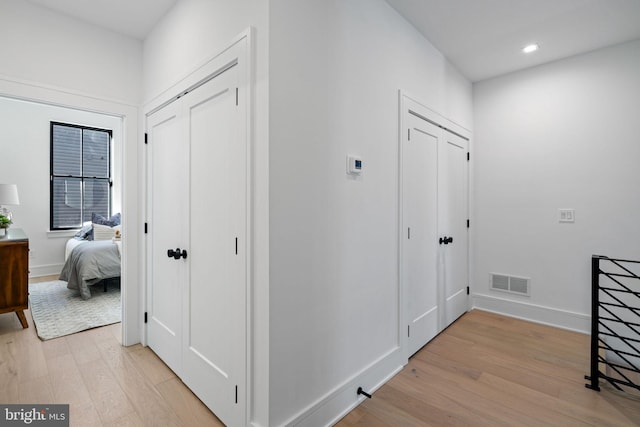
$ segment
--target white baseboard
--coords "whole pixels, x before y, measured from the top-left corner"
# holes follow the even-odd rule
[[[406,362],[402,360],[400,348],[398,347],[388,353],[336,388],[284,424],[287,426],[306,427],[331,426],[335,424],[363,401],[366,397],[357,395],[357,388],[362,386],[364,391],[372,393],[398,373]]]
[[[59,275],[63,267],[63,263],[59,264],[54,264],[34,266],[29,265],[29,278],[33,278],[52,275]]]
[[[549,307],[510,300],[493,296],[481,294],[471,294],[471,300],[472,308],[478,309],[551,326],[582,333],[589,334],[591,329],[591,316],[588,314],[578,313]]]

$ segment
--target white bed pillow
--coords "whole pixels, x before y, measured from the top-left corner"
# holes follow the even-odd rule
[[[115,236],[115,232],[114,227],[98,224],[93,224],[93,232],[94,240],[110,240]]]

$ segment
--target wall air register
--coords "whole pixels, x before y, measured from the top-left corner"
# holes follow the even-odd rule
[[[501,274],[494,273],[490,273],[490,289],[497,291],[527,296],[530,296],[530,278],[520,277]]]

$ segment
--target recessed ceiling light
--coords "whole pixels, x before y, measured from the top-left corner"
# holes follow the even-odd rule
[[[525,47],[521,50],[525,53],[531,53],[536,51],[539,49],[539,45],[537,44],[531,44]]]

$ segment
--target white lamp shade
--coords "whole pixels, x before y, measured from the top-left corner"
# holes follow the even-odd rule
[[[19,199],[18,194],[17,185],[13,184],[0,184],[0,205],[19,205]]]

